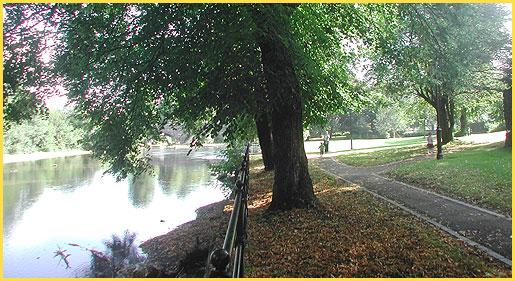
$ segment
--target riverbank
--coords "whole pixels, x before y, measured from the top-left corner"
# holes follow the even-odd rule
[[[142,243],[140,247],[147,256],[147,259],[143,265],[133,267],[125,268],[121,275],[125,277],[141,278],[154,277],[203,277],[206,270],[205,266],[207,257],[210,252],[216,248],[221,247],[230,215],[230,200],[223,200],[202,207],[196,210],[197,216],[195,220],[183,224],[168,233],[150,239]]]
[[[511,275],[511,270],[475,248],[470,247],[436,228],[365,192],[358,186],[347,184],[326,175],[316,167],[310,167],[315,192],[321,204],[316,208],[304,210],[300,209],[276,213],[266,212],[271,200],[271,191],[273,183],[273,172],[265,172],[260,162],[252,160],[249,205],[248,238],[245,256],[246,277],[441,277],[505,277]],[[163,267],[191,263],[187,258],[195,255],[183,254],[189,250],[196,254],[197,270],[186,277],[201,277],[209,250],[221,246],[230,210],[227,201],[201,208],[206,212],[195,220],[181,226],[169,233],[146,241],[141,246],[145,252]],[[182,262],[177,259],[181,256],[186,258]],[[174,263],[165,263],[174,259]]]
[[[88,155],[92,153],[91,151],[77,150],[69,150],[67,151],[38,152],[33,153],[23,154],[3,154],[3,164],[16,163],[21,162],[34,161],[55,158],[75,156]],[[176,144],[168,146],[163,146],[155,145],[151,147],[154,149],[164,148],[181,149],[188,149],[191,147],[187,144]],[[204,144],[203,147],[223,147],[226,145],[222,143],[216,143],[212,144]]]
[[[30,161],[34,161],[46,159],[75,156],[86,155],[91,154],[91,151],[77,150],[70,150],[66,151],[42,152],[38,152],[27,154],[3,154],[3,164],[22,162]]]

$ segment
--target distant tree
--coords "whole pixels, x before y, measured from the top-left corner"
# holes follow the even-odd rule
[[[79,120],[75,120],[74,116],[70,112],[55,111],[51,111],[46,115],[36,115],[27,120],[12,124],[11,126],[4,131],[4,152],[11,154],[18,153],[27,153],[47,151],[55,151],[81,148],[82,139],[85,134]]]
[[[379,133],[383,136],[388,137],[390,136],[394,138],[398,136],[408,128],[408,120],[406,115],[404,111],[398,107],[390,106],[379,109],[376,116],[375,123],[375,127]]]
[[[403,93],[410,92],[423,99],[435,109],[438,123],[442,130],[442,137],[440,141],[444,144],[452,140],[456,114],[457,100],[462,95],[474,96],[476,93],[493,87],[487,83],[496,79],[484,79],[488,76],[497,76],[493,62],[507,43],[511,41],[503,25],[507,14],[499,5],[491,4],[421,4],[417,5],[399,5],[399,11],[401,15],[400,19],[386,35],[387,39],[396,39],[387,41],[376,48],[381,55],[375,59],[377,81],[385,82]],[[484,78],[476,79],[479,72]]]

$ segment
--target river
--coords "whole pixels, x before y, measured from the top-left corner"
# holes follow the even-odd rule
[[[137,234],[136,245],[148,239],[168,232],[183,223],[195,219],[195,210],[200,207],[223,199],[225,193],[222,185],[210,172],[208,164],[218,159],[216,148],[203,148],[186,157],[187,150],[179,149],[159,149],[151,151],[154,170],[154,174],[130,178],[117,182],[111,174],[104,174],[105,168],[90,156],[80,156],[5,164],[3,174],[3,229],[4,277],[83,277],[89,269],[91,256],[87,249],[105,250],[104,244],[113,234],[122,235],[126,229]],[[59,256],[53,257],[58,249],[69,255],[69,269]]]

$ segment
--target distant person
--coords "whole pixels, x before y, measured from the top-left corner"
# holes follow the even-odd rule
[[[427,144],[428,154],[432,154],[434,149],[433,139],[432,136],[431,132],[429,132],[427,138]]]
[[[328,132],[326,131],[323,137],[325,149],[326,154],[327,153],[329,149],[329,142],[330,136]]]
[[[321,142],[319,148],[321,158],[324,153],[325,149],[325,147],[326,147],[324,143],[325,142]]]

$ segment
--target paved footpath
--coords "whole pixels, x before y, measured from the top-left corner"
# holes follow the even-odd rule
[[[359,185],[372,194],[395,205],[408,212],[438,227],[459,239],[486,252],[493,257],[506,264],[511,266],[512,234],[512,219],[485,209],[429,191],[387,178],[377,174],[396,165],[381,166],[366,168],[349,166],[341,163],[332,158],[320,158],[313,162],[328,173],[349,182]]]

